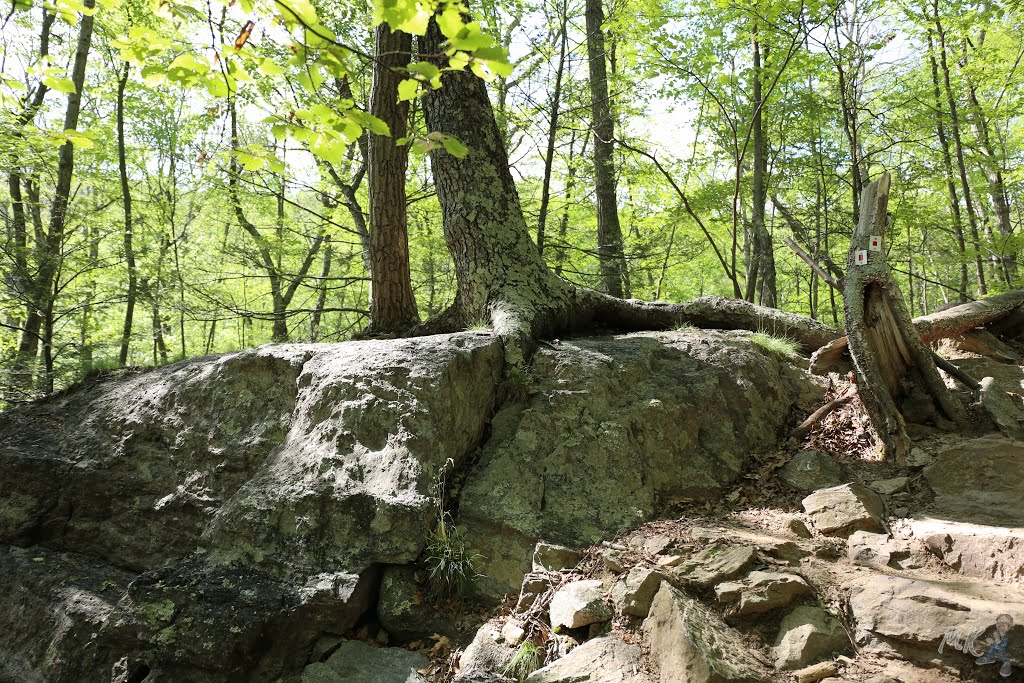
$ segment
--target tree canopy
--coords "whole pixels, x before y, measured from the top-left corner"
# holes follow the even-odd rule
[[[475,5],[384,0],[371,5],[331,0],[236,0],[220,1],[63,0],[45,4],[17,0],[3,15],[0,72],[0,207],[5,227],[0,239],[0,352],[4,403],[56,390],[97,369],[153,364],[275,341],[338,341],[367,329],[372,311],[385,334],[500,323],[494,301],[470,303],[466,264],[483,257],[453,237],[453,224],[479,237],[483,212],[531,237],[509,241],[504,257],[538,264],[519,286],[552,295],[563,283],[639,299],[679,302],[714,293],[840,325],[844,306],[824,277],[841,272],[866,184],[887,171],[893,176],[885,249],[913,314],[1019,286],[1022,16],[1015,3],[885,0],[827,2],[644,0],[493,0]],[[542,333],[557,316],[572,316],[581,295],[566,295],[531,333]],[[475,160],[500,148],[508,178]],[[496,211],[494,188],[513,193],[518,206]],[[493,119],[493,140],[480,138]]]

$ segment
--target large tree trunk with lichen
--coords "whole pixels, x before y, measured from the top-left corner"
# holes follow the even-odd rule
[[[458,158],[441,149],[431,152],[431,163],[442,213],[445,238],[456,268],[457,295],[451,309],[420,327],[421,334],[459,329],[474,321],[487,320],[506,343],[506,360],[514,366],[527,362],[536,338],[574,331],[597,323],[621,329],[665,329],[681,324],[732,329],[763,330],[792,337],[810,351],[838,335],[835,329],[807,318],[743,302],[710,297],[683,304],[623,300],[570,284],[550,272],[530,237],[502,141],[483,81],[468,71],[445,71],[443,87],[428,93],[423,100],[428,130],[457,138],[470,149],[465,158]],[[442,53],[443,37],[433,22],[427,32],[423,53]]]
[[[887,173],[864,189],[859,220],[851,241],[844,292],[845,325],[851,354],[858,373],[858,391],[885,457],[903,462],[911,449],[904,416],[911,404],[918,406],[914,411],[918,419],[929,414],[961,424],[966,421],[963,407],[950,393],[940,377],[929,348],[922,340],[911,319],[900,290],[887,263],[884,250],[872,251],[869,246],[872,236],[884,237],[890,178]],[[923,410],[919,407],[931,401],[930,409]]]

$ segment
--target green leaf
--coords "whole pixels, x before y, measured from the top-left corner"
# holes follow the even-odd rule
[[[54,90],[65,93],[75,93],[77,92],[74,84],[71,79],[58,77],[52,74],[46,74],[43,78],[43,83],[48,87]]]
[[[376,135],[391,136],[389,127],[387,123],[361,110],[353,108],[346,111],[344,115],[353,121],[361,127],[369,130]]]
[[[346,149],[346,145],[336,138],[325,134],[320,134],[310,141],[310,149],[312,153],[330,163],[335,164],[341,163],[344,157],[344,153]]]
[[[285,69],[279,65],[272,59],[268,57],[262,60],[258,67],[259,72],[271,77],[279,75],[285,72]]]
[[[469,151],[466,146],[454,137],[447,135],[442,135],[440,138],[440,142],[448,153],[457,158],[465,158]]]
[[[264,159],[254,155],[239,151],[234,154],[245,171],[256,171],[261,169],[264,167],[265,163]]]
[[[405,79],[398,85],[398,101],[410,101],[415,99],[419,91],[419,82],[415,79]]]

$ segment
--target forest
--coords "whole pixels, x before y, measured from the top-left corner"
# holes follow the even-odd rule
[[[1024,14],[1016,3],[961,0],[712,0],[482,0],[477,3],[321,0],[55,0],[14,0],[0,17],[0,163],[5,181],[0,189],[0,406],[59,390],[97,370],[154,365],[273,342],[334,342],[360,335],[393,336],[492,327],[506,336],[536,337],[594,324],[612,328],[672,325],[655,304],[718,294],[843,327],[843,298],[829,282],[841,279],[865,187],[887,171],[892,178],[884,248],[912,316],[1020,287],[1021,117]]]

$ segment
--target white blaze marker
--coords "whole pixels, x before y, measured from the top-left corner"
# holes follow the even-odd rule
[[[881,251],[881,246],[882,240],[881,236],[870,236],[869,241],[869,250],[879,252]]]
[[[855,265],[860,266],[867,265],[868,261],[868,254],[867,250],[859,250],[855,252]]]

